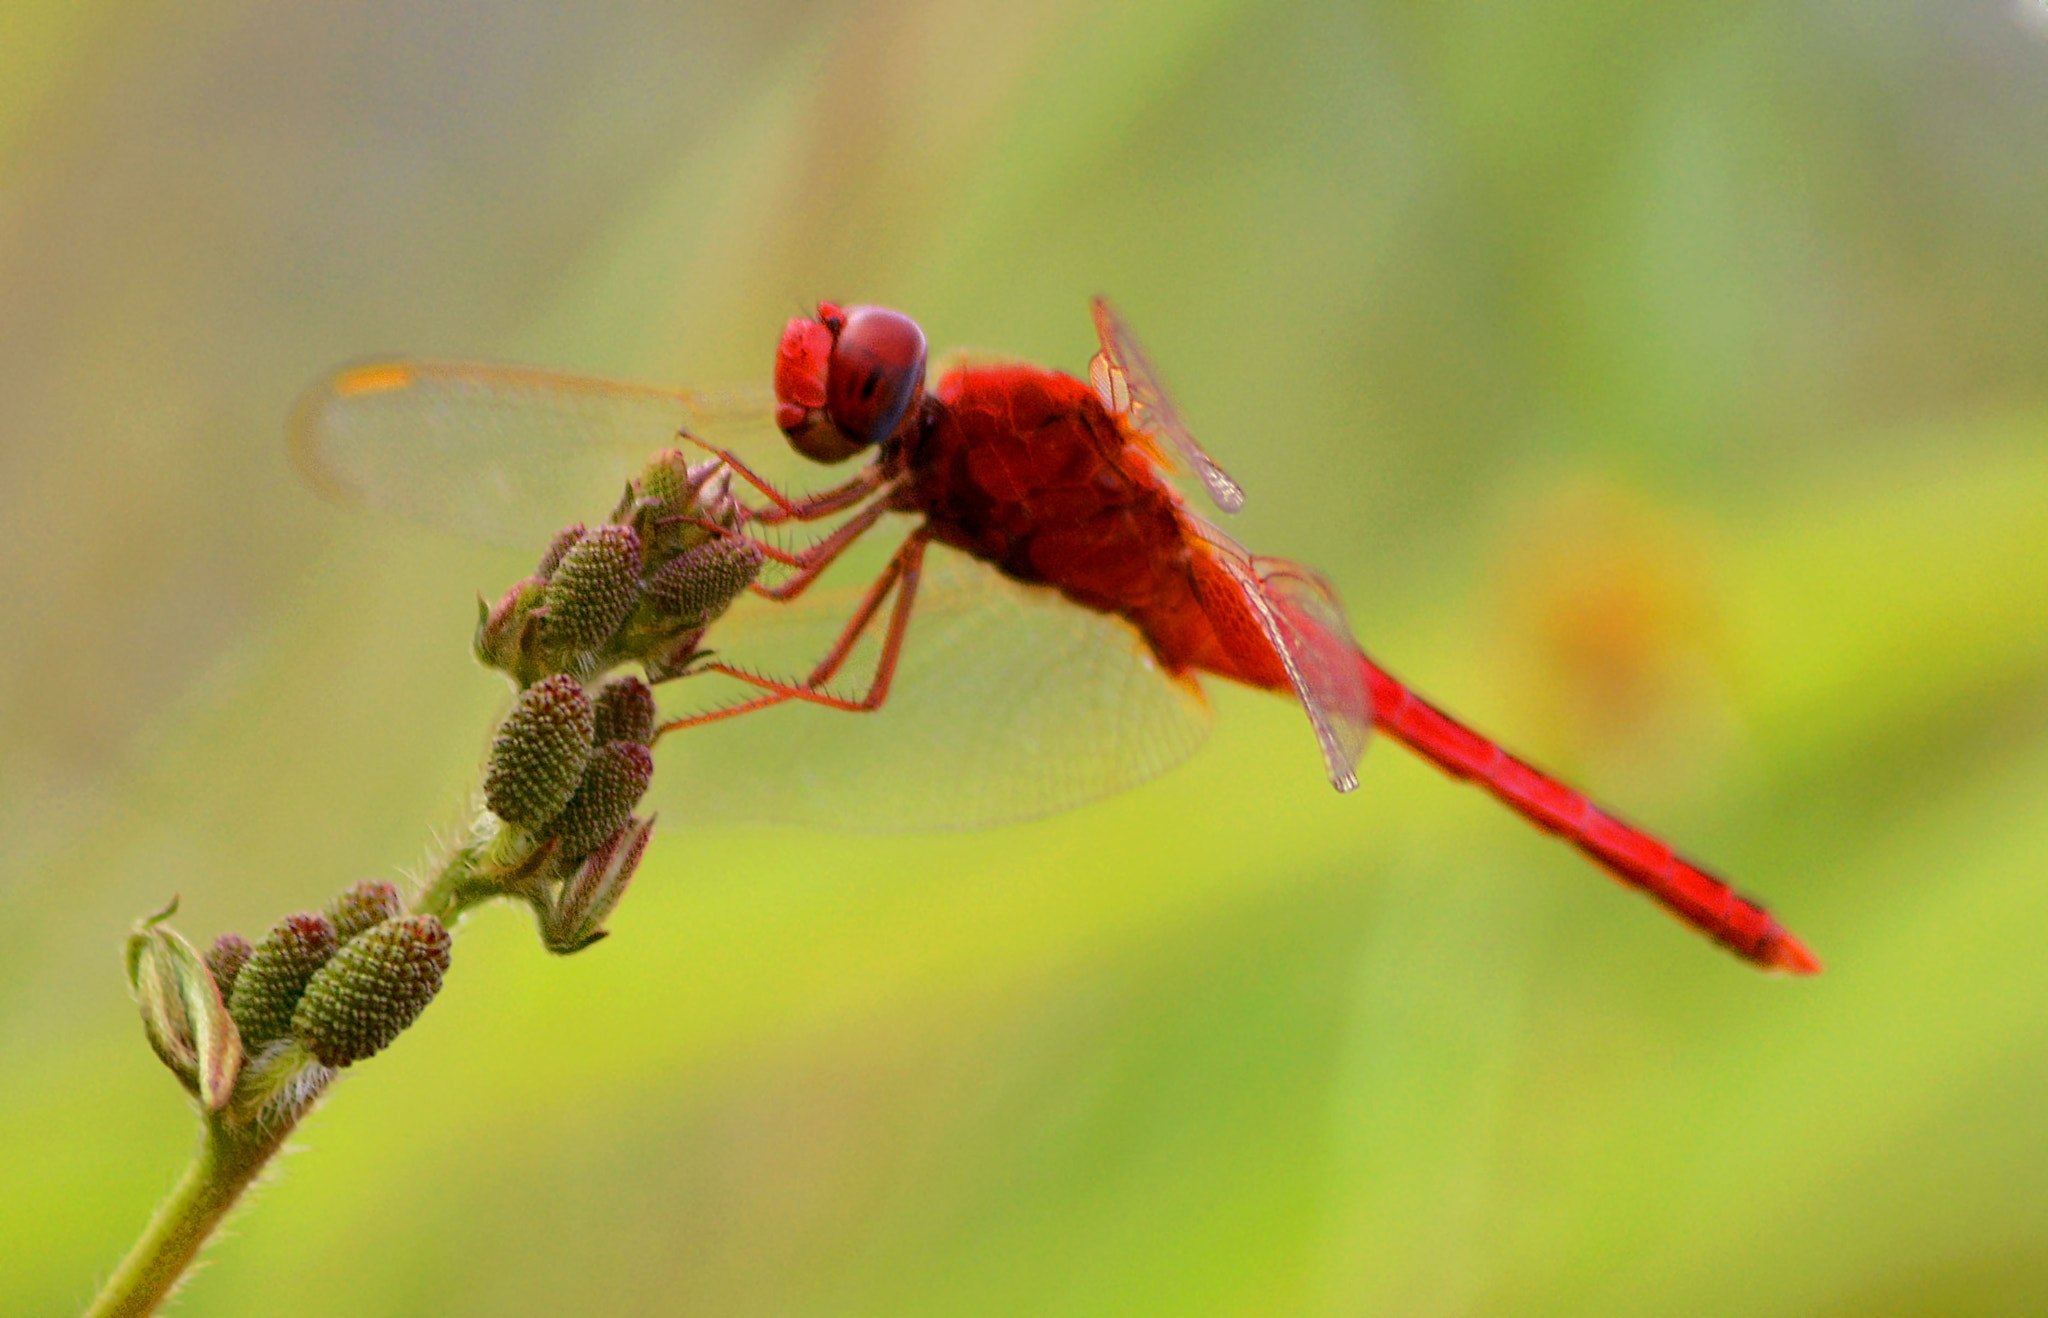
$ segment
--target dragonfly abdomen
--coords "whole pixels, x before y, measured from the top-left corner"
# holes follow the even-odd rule
[[[1359,659],[1373,698],[1375,725],[1454,777],[1479,783],[1498,799],[1542,829],[1560,835],[1626,885],[1642,890],[1683,920],[1755,964],[1796,973],[1817,973],[1821,963],[1764,908],[1651,836],[1611,816],[1580,793],[1512,755],[1420,698],[1360,653]]]

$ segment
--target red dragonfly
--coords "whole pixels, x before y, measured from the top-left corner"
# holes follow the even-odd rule
[[[1093,308],[1100,346],[1086,380],[1023,364],[957,364],[926,390],[926,338],[912,319],[887,308],[823,305],[784,329],[770,398],[680,394],[516,368],[425,362],[378,363],[342,372],[306,398],[294,419],[294,451],[313,484],[337,495],[487,532],[542,534],[567,521],[561,500],[595,449],[634,461],[676,430],[715,452],[764,499],[745,527],[789,573],[760,591],[772,604],[718,621],[719,672],[754,689],[751,697],[667,724],[696,742],[736,715],[806,705],[867,714],[839,725],[887,724],[855,748],[863,765],[858,803],[834,786],[827,717],[811,721],[780,757],[764,737],[714,751],[712,781],[731,791],[734,765],[750,761],[776,777],[771,813],[871,826],[968,826],[1057,810],[1146,780],[1190,753],[1207,724],[1197,673],[1294,696],[1309,717],[1332,786],[1349,792],[1369,732],[1377,727],[1455,777],[1470,780],[1745,959],[1768,969],[1815,974],[1821,963],[1756,902],[1421,699],[1362,653],[1327,582],[1299,564],[1252,555],[1188,506],[1169,478],[1184,463],[1225,513],[1242,507],[1243,492],[1192,438],[1146,357],[1105,301]],[[771,418],[796,453],[821,464],[872,456],[849,481],[793,497],[771,474],[768,453],[748,447]],[[810,587],[884,521],[904,524],[903,536],[862,593],[837,597]],[[918,804],[893,816],[866,771],[875,747],[913,739],[925,780],[903,786]],[[751,813],[689,773],[668,775],[696,810]],[[761,529],[840,518],[829,534],[793,552],[772,543]],[[833,688],[859,652],[874,674],[859,694]],[[770,675],[797,653],[823,656],[802,679]],[[745,637],[781,634],[773,660],[745,656]]]

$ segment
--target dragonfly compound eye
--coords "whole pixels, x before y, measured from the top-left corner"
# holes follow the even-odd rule
[[[878,307],[854,307],[847,312],[845,323],[835,339],[829,359],[826,406],[830,417],[849,441],[864,446],[882,442],[891,436],[922,393],[927,345],[918,324],[900,312]]]

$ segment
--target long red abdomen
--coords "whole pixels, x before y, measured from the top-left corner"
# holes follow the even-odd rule
[[[915,504],[938,539],[986,560],[1022,581],[1050,583],[1079,605],[1124,616],[1140,628],[1170,672],[1200,670],[1282,694],[1292,690],[1288,674],[1243,598],[1239,577],[1223,569],[1215,551],[1189,530],[1190,514],[1147,459],[1126,451],[1127,438],[1086,385],[1067,376],[1027,367],[1002,365],[950,372],[935,393],[946,410],[919,452]],[[1513,756],[1423,701],[1357,650],[1331,597],[1329,613],[1301,614],[1288,599],[1272,601],[1301,629],[1315,632],[1357,656],[1376,726],[1454,776],[1475,781],[1538,827],[1559,834],[1627,885],[1640,889],[1690,924],[1755,964],[1805,974],[1819,971],[1819,961],[1761,907],[1655,839],[1606,814],[1582,795]]]
[[[1820,961],[1764,909],[1656,839],[1612,817],[1576,791],[1518,759],[1422,700],[1361,653],[1358,659],[1372,696],[1375,725],[1454,777],[1475,781],[1538,827],[1560,835],[1624,883],[1647,893],[1674,914],[1753,963],[1798,974],[1818,973]]]

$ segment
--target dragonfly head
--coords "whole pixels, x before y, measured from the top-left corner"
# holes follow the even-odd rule
[[[922,398],[927,344],[919,326],[902,313],[880,307],[858,306],[843,310],[832,303],[821,303],[816,317],[794,319],[786,326],[778,350],[775,377],[778,423],[799,453],[822,463],[836,463],[891,437]]]

